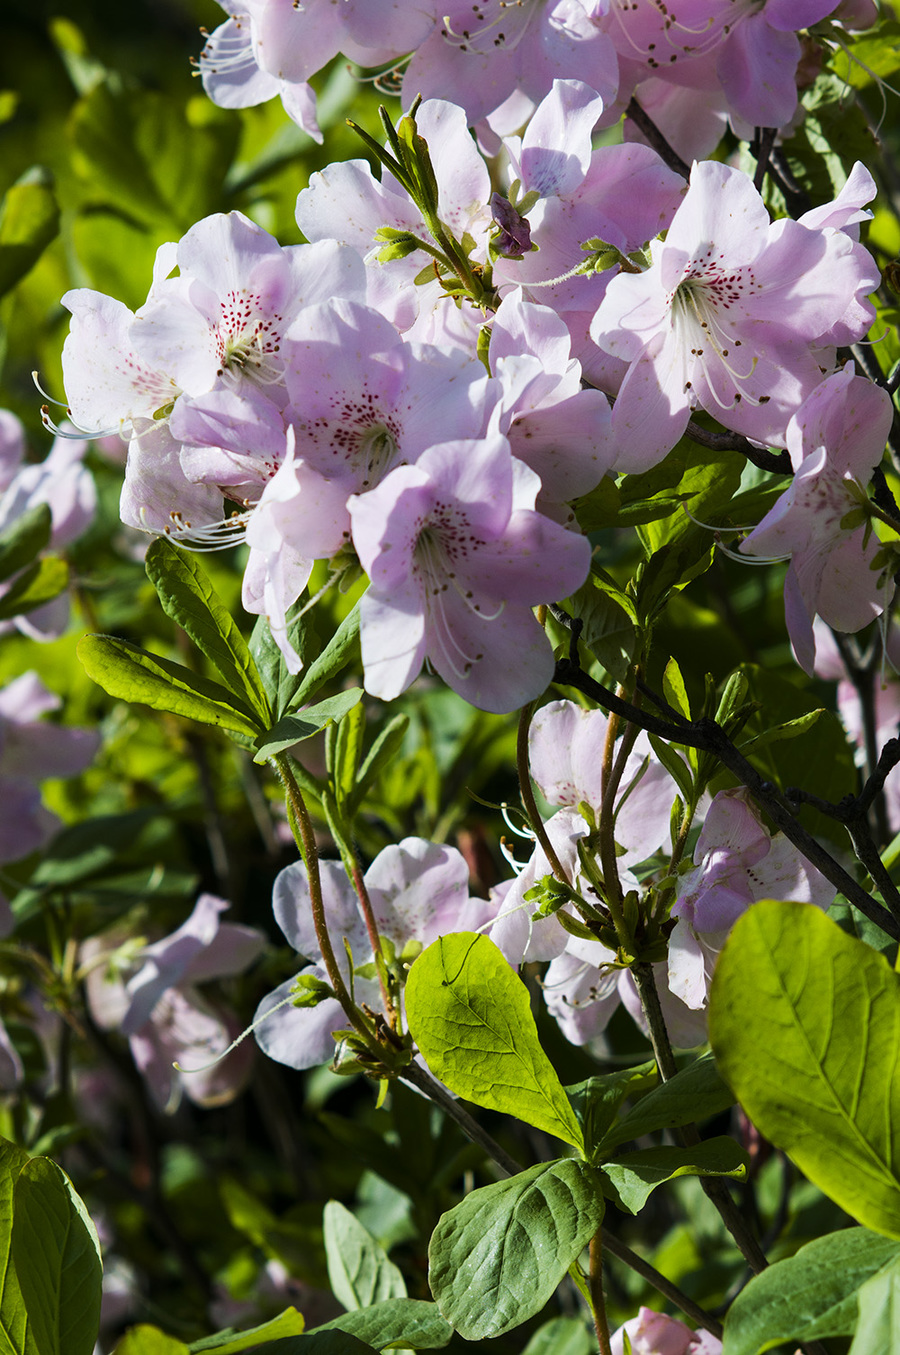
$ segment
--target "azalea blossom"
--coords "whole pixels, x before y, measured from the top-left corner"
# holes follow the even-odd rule
[[[411,837],[384,849],[369,866],[364,878],[380,936],[390,943],[401,964],[410,963],[424,946],[449,932],[478,929],[494,915],[491,902],[469,896],[467,863],[458,850]],[[256,1041],[271,1058],[299,1070],[330,1062],[335,1053],[334,1032],[344,1029],[347,1019],[336,998],[327,997],[314,1006],[294,1006],[289,999],[298,991],[292,978],[262,1000],[254,1018]],[[381,1001],[378,981],[364,973],[351,977],[348,949],[355,969],[366,969],[374,960],[372,945],[358,898],[340,862],[324,860],[319,866],[326,917],[339,967],[346,983],[352,984],[355,1001],[379,1010]],[[281,872],[275,882],[273,904],[276,920],[293,948],[312,962],[298,974],[329,982],[314,928],[306,867],[298,861]]]
[[[225,1053],[241,1028],[234,1015],[196,990],[198,984],[242,973],[256,960],[266,941],[256,928],[220,921],[220,915],[231,905],[211,894],[201,894],[189,918],[169,936],[134,951],[121,951],[101,936],[89,938],[81,947],[81,963],[85,970],[87,997],[93,1018],[102,1029],[118,1029],[128,1037],[132,1056],[159,1108],[172,1113],[184,1092],[195,1104],[207,1106],[226,1104],[243,1088],[250,1073],[252,1046],[245,1044]]]
[[[612,1355],[625,1355],[627,1348],[625,1343],[626,1335],[630,1344],[631,1355],[719,1355],[722,1350],[722,1341],[705,1330],[694,1331],[680,1321],[642,1306],[637,1316],[628,1321],[611,1335],[610,1344]]]
[[[785,617],[797,660],[811,674],[816,654],[812,626],[815,615],[841,631],[856,632],[885,610],[893,595],[893,585],[882,571],[869,568],[881,544],[861,520],[844,521],[857,508],[874,469],[881,461],[893,416],[892,402],[887,392],[853,373],[851,364],[820,383],[789,423],[786,439],[795,473],[791,484],[769,512],[741,544],[743,554],[791,558],[785,581]]]
[[[834,320],[877,283],[878,272],[870,255],[838,230],[808,227],[787,219],[773,222],[747,174],[711,160],[694,165],[687,195],[674,217],[664,242],[651,243],[652,267],[640,273],[620,273],[610,283],[591,325],[591,338],[607,352],[629,364],[615,403],[612,428],[632,451],[629,469],[645,469],[657,463],[682,435],[692,408],[701,407],[730,427],[762,442],[779,442],[792,415],[817,386],[833,360],[825,345]],[[862,337],[875,312],[864,305],[852,337]]]
[[[590,544],[534,510],[540,480],[512,455],[494,420],[485,438],[444,443],[429,448],[414,465],[397,467],[373,491],[350,499],[353,542],[371,583],[360,604],[361,642],[367,691],[390,701],[412,683],[426,658],[445,681],[474,705],[493,711],[511,711],[541,693],[553,677],[553,649],[531,608],[570,595],[583,581],[589,566]]]
[[[695,868],[681,876],[671,915],[678,920],[669,941],[668,984],[672,993],[694,1011],[705,1007],[714,963],[734,923],[752,902],[765,898],[812,903],[825,909],[834,897],[835,889],[782,834],[770,835],[759,820],[743,788],[719,792],[713,800],[694,852]]]

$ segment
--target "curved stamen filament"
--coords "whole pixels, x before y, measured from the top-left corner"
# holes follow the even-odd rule
[[[494,0],[497,12],[491,20],[486,19],[488,4],[483,1],[472,5],[473,20],[479,25],[472,29],[467,28],[457,32],[452,26],[449,16],[444,15],[441,35],[447,42],[461,50],[485,56],[495,49],[512,51],[519,45],[527,29],[537,5],[537,0]]]

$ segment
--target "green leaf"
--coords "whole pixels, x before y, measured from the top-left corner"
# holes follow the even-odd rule
[[[647,733],[655,755],[672,777],[684,802],[691,803],[694,797],[693,779],[690,768],[672,746],[658,736],[652,733]]]
[[[275,720],[279,719],[292,707],[296,693],[302,688],[306,675],[302,670],[294,675],[289,672],[283,654],[273,638],[266,617],[260,616],[254,626],[249,647],[268,698]],[[287,641],[306,664],[318,653],[318,641],[309,614],[288,624]]]
[[[632,604],[618,589],[615,593],[592,575],[572,597],[574,614],[582,621],[581,641],[595,656],[608,673],[618,680],[625,679],[637,648],[639,636],[633,620],[627,609]]]
[[[226,687],[265,724],[270,723],[271,715],[266,691],[244,638],[228,610],[224,607],[195,555],[179,549],[165,538],[156,538],[148,549],[145,562],[146,572],[158,593],[164,612],[181,627],[220,674]]]
[[[356,1337],[337,1329],[333,1330],[319,1329],[304,1336],[282,1339],[266,1346],[265,1355],[376,1355],[374,1348]]]
[[[42,170],[35,170],[27,180],[12,185],[6,193],[0,211],[0,295],[5,294],[23,277],[27,274],[59,231],[60,211],[53,191],[43,180],[46,176]]]
[[[99,1329],[102,1275],[99,1240],[88,1213],[66,1174],[48,1158],[34,1158],[23,1166],[15,1185],[12,1236],[12,1255],[36,1347],[42,1355],[92,1355]]]
[[[734,1104],[734,1094],[722,1078],[711,1054],[696,1060],[642,1097],[634,1107],[613,1124],[600,1145],[602,1152],[607,1153],[622,1143],[661,1129],[670,1129],[717,1115]]]
[[[858,1294],[858,1323],[849,1355],[896,1355],[900,1348],[900,1259],[896,1259],[893,1263],[865,1283]]]
[[[227,1331],[191,1343],[189,1349],[192,1355],[199,1355],[203,1352],[213,1352],[217,1355],[233,1355],[251,1348],[255,1349],[257,1345],[280,1338],[302,1334],[305,1327],[304,1318],[292,1305],[276,1317],[256,1327],[239,1332]]]
[[[297,743],[314,735],[332,721],[337,722],[360,702],[363,692],[361,688],[351,688],[306,708],[297,714],[282,717],[273,728],[256,739],[254,762],[262,764],[279,753],[289,749]]]
[[[341,624],[322,652],[307,669],[293,700],[292,709],[296,708],[306,701],[324,684],[339,673],[353,657],[359,633],[359,607],[357,603]]]
[[[656,1063],[652,1060],[635,1067],[595,1076],[565,1089],[582,1129],[587,1150],[592,1160],[594,1151],[604,1138],[622,1102],[630,1096],[655,1085],[658,1080]]]
[[[679,666],[674,658],[670,656],[663,677],[663,693],[668,703],[686,719],[691,720],[690,707],[683,678]]]
[[[36,555],[49,544],[51,532],[51,510],[47,504],[43,503],[34,506],[10,523],[0,535],[0,582],[4,582],[15,573],[33,561]]]
[[[732,1303],[725,1320],[724,1355],[756,1355],[786,1341],[793,1343],[852,1335],[857,1325],[857,1293],[872,1277],[895,1264],[900,1253],[900,1245],[864,1228],[848,1228],[816,1239],[800,1249],[794,1256],[772,1265],[751,1280]]]
[[[34,610],[57,597],[67,588],[69,580],[69,570],[65,561],[55,556],[48,556],[36,561],[17,576],[0,600],[0,622]]]
[[[680,1176],[721,1176],[744,1179],[747,1168],[747,1155],[741,1146],[729,1136],[717,1136],[689,1148],[673,1147],[653,1148],[625,1154],[603,1163],[600,1169],[612,1187],[612,1196],[618,1205],[636,1215],[656,1187]]]
[[[370,788],[376,781],[381,772],[387,767],[400,750],[410,724],[410,716],[404,713],[393,716],[375,740],[357,773],[356,784],[346,803],[347,814],[352,817]]]
[[[416,1350],[444,1348],[453,1336],[452,1328],[442,1316],[436,1304],[407,1298],[397,1298],[375,1303],[365,1308],[345,1314],[319,1327],[316,1331],[337,1330],[349,1333],[381,1350],[390,1347],[410,1348]]]
[[[337,727],[333,745],[334,751],[331,772],[337,806],[340,811],[344,810],[348,798],[354,789],[361,759],[365,727],[365,709],[358,705]]]
[[[754,904],[736,923],[717,964],[710,995],[710,1040],[720,1070],[760,1132],[788,1154],[821,1190],[865,1226],[900,1239],[900,980],[883,956],[844,932],[814,905],[766,901]]]
[[[537,1330],[521,1355],[596,1355],[596,1342],[584,1323],[576,1318],[559,1317],[550,1320]]]
[[[508,1113],[581,1149],[584,1141],[575,1115],[554,1070],[539,1043],[527,989],[493,943],[485,936],[463,932],[440,938],[420,955],[411,967],[404,995],[410,1032],[433,1073],[453,1091],[486,1108]]]
[[[334,1294],[347,1310],[365,1309],[384,1300],[406,1297],[406,1286],[400,1271],[389,1259],[385,1251],[353,1214],[337,1201],[332,1200],[326,1204],[324,1212],[324,1236],[329,1277]]]
[[[142,1324],[128,1330],[115,1347],[112,1355],[189,1355],[190,1348],[180,1341],[165,1334],[158,1327]]]
[[[581,1161],[567,1159],[539,1164],[514,1177],[476,1190],[440,1218],[429,1245],[429,1283],[442,1314],[465,1340],[475,1341],[501,1335],[539,1312],[602,1223],[604,1206],[596,1171]]]
[[[259,733],[259,722],[234,704],[236,699],[221,685],[194,673],[183,666],[149,653],[126,641],[104,635],[86,635],[77,643],[77,654],[88,675],[111,695],[127,701],[143,703],[155,709],[169,712],[238,733],[255,740]]]
[[[29,1318],[15,1268],[11,1261],[11,1239],[13,1223],[15,1186],[22,1169],[29,1162],[29,1154],[23,1149],[4,1139],[0,1139],[0,1355],[38,1355],[36,1344],[29,1326]]]
[[[792,739],[806,732],[826,713],[825,708],[817,708],[800,717],[775,725],[740,745],[743,753],[747,755],[769,744]]]

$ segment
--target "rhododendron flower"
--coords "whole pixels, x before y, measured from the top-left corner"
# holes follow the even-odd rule
[[[545,97],[555,78],[572,78],[589,84],[607,101],[614,96],[618,80],[616,56],[610,39],[595,21],[607,8],[607,0],[518,0],[514,5],[501,0],[440,0],[441,26],[418,47],[405,73],[403,98],[407,106],[420,91],[427,98],[452,98],[463,106],[471,125],[498,111],[511,96],[521,92],[536,104]],[[506,131],[523,120],[519,116]]]
[[[719,1355],[722,1350],[722,1341],[705,1330],[694,1331],[678,1320],[642,1306],[637,1317],[628,1321],[611,1335],[610,1348],[613,1355],[626,1355],[625,1337],[629,1340],[632,1355]]]
[[[591,325],[591,337],[602,349],[630,364],[615,403],[612,425],[624,444],[632,449],[629,470],[647,469],[660,460],[684,432],[692,408],[700,407],[738,431],[760,441],[779,442],[790,418],[822,379],[823,365],[833,360],[824,346],[836,315],[841,317],[862,292],[875,286],[878,274],[870,255],[837,229],[812,229],[784,218],[772,224],[759,194],[747,175],[718,162],[701,162],[693,167],[688,193],[674,217],[665,240],[651,243],[652,267],[638,274],[622,273],[612,280]],[[853,337],[860,338],[874,312],[865,306]]]
[[[743,789],[722,791],[714,797],[694,852],[695,868],[681,877],[671,915],[678,920],[669,941],[668,984],[672,992],[693,1010],[705,1007],[714,964],[732,926],[751,903],[764,898],[813,903],[826,909],[834,897],[834,887],[812,866],[805,861],[796,847],[780,834],[770,835],[760,822]]]
[[[168,937],[142,948],[131,962],[123,962],[101,937],[90,938],[81,948],[81,961],[85,969],[88,1000],[94,1020],[104,1029],[119,1029],[128,1037],[132,1056],[159,1108],[171,1112],[176,1108],[183,1090],[194,1103],[208,1106],[226,1104],[243,1088],[250,1071],[252,1046],[244,1044],[220,1059],[241,1029],[234,1015],[196,991],[197,984],[242,973],[257,959],[266,941],[258,929],[219,920],[229,903],[210,894],[202,894],[188,919]],[[134,972],[125,978],[133,962]]]
[[[485,439],[448,442],[429,448],[414,466],[398,466],[374,491],[350,499],[353,543],[372,584],[360,603],[361,643],[367,691],[385,700],[391,700],[411,684],[426,658],[449,685],[476,706],[497,712],[513,710],[540,694],[552,678],[554,662],[551,646],[531,608],[570,595],[584,580],[590,563],[590,543],[533,510],[541,481],[525,466],[511,457],[507,440],[496,430],[496,417]]]
[[[860,520],[843,526],[846,516],[856,509],[874,468],[880,463],[893,416],[891,396],[868,380],[854,375],[850,364],[821,383],[789,423],[785,440],[796,473],[789,487],[739,548],[746,554],[769,556],[791,555],[785,582],[785,616],[794,651],[802,667],[811,674],[815,657],[812,623],[816,614],[839,631],[856,632],[882,613],[890,602],[894,590],[884,573],[869,567],[881,545]]]
[[[468,896],[468,865],[458,850],[412,837],[383,849],[365,872],[365,884],[381,937],[390,942],[401,962],[406,947],[408,963],[438,936],[457,931],[478,929],[494,915],[491,902]],[[293,1068],[303,1069],[331,1061],[336,1049],[332,1033],[346,1027],[346,1016],[335,998],[327,998],[314,1007],[296,1007],[285,1002],[295,990],[293,978],[262,1000],[254,1018],[256,1041],[270,1057]],[[350,983],[349,948],[355,969],[373,963],[372,945],[357,896],[340,862],[320,861],[320,869],[324,907],[337,961],[345,981]],[[281,872],[275,882],[273,904],[276,920],[293,948],[313,962],[299,972],[327,983],[328,978],[314,929],[306,868],[298,861]],[[379,982],[357,974],[352,980],[355,1002],[381,1008]]]

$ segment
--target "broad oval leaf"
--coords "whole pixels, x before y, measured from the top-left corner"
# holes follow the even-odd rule
[[[583,1137],[571,1105],[550,1062],[539,1043],[527,989],[495,945],[486,937],[468,931],[439,938],[419,956],[411,968],[404,995],[410,1032],[433,1073],[454,1092],[486,1108],[508,1113],[583,1150]]]
[[[126,641],[104,635],[86,635],[78,642],[77,653],[88,675],[111,695],[124,700],[143,703],[153,708],[183,716],[255,739],[260,731],[260,724],[249,713],[235,707],[236,698],[219,684],[194,673],[183,666],[149,653]]]
[[[618,1158],[604,1163],[599,1169],[607,1179],[611,1188],[607,1191],[621,1207],[635,1215],[640,1211],[652,1191],[665,1182],[681,1176],[723,1176],[742,1179],[746,1176],[747,1155],[736,1141],[726,1136],[719,1136],[687,1148],[675,1147],[652,1148],[622,1155]]]
[[[336,1298],[349,1310],[363,1309],[387,1299],[406,1298],[406,1287],[401,1272],[390,1260],[382,1247],[347,1208],[333,1199],[326,1204],[324,1212],[324,1237],[329,1278]]]
[[[465,1340],[475,1341],[501,1335],[539,1312],[601,1224],[605,1207],[596,1170],[573,1158],[550,1163],[541,1163],[516,1176],[474,1191],[440,1219],[429,1244],[429,1283],[443,1316]]]
[[[380,1350],[386,1347],[397,1347],[418,1350],[440,1349],[448,1344],[453,1334],[452,1328],[442,1315],[435,1303],[406,1298],[395,1298],[372,1304],[368,1307],[347,1313],[319,1327],[316,1331],[336,1330],[351,1334]]]
[[[196,556],[179,549],[167,539],[157,537],[148,548],[145,563],[146,572],[157,592],[164,611],[182,628],[221,675],[227,688],[247,705],[267,725],[271,719],[267,695],[249,648],[230,613],[220,600]]]
[[[896,1260],[862,1285],[858,1297],[858,1322],[849,1355],[884,1355],[897,1351],[900,1328],[900,1260]]]
[[[181,1341],[167,1335],[155,1326],[142,1324],[128,1330],[114,1348],[113,1355],[190,1355],[190,1348]]]
[[[810,1341],[853,1334],[857,1323],[857,1295],[861,1286],[900,1258],[900,1244],[864,1228],[850,1228],[821,1237],[801,1248],[794,1256],[772,1265],[751,1280],[732,1303],[725,1322],[723,1355],[756,1355],[784,1342]]]
[[[815,1184],[862,1224],[892,1238],[900,1237],[900,979],[882,955],[847,934],[813,905],[767,901],[754,904],[736,924],[717,964],[710,997],[710,1040],[721,1072],[760,1131],[788,1154]]]
[[[64,1172],[48,1158],[35,1158],[24,1165],[15,1184],[12,1235],[12,1255],[36,1347],[42,1355],[92,1355],[99,1330],[102,1277],[102,1265],[98,1237],[82,1201]]]

